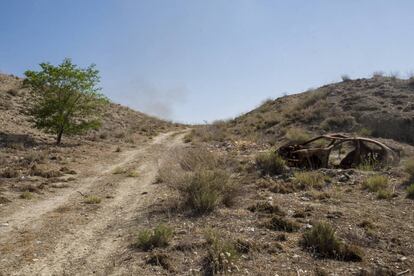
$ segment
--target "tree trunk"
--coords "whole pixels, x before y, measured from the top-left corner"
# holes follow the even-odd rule
[[[60,145],[63,133],[63,128],[62,128],[58,131],[57,135],[56,144],[59,145]]]

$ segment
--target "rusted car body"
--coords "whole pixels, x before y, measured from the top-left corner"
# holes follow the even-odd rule
[[[342,134],[328,134],[319,136],[305,142],[297,144],[287,144],[281,147],[277,150],[278,154],[287,161],[288,165],[292,167],[308,168],[309,169],[328,168],[330,164],[330,156],[333,150],[342,148],[344,146],[351,150],[340,161],[338,166],[345,169],[358,167],[362,164],[389,165],[395,164],[399,162],[399,157],[396,152],[386,145],[373,139],[361,137],[352,137]],[[327,145],[316,144],[323,140],[327,141]]]

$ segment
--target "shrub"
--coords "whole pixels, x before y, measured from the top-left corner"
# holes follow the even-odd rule
[[[371,136],[372,134],[372,130],[368,128],[363,127],[361,128],[357,131],[357,134],[360,136]]]
[[[211,212],[221,203],[225,202],[229,203],[234,196],[235,189],[228,173],[222,170],[217,169],[213,170],[199,170],[184,177],[183,182],[179,190],[184,201],[184,206],[192,210],[197,214],[203,214]]]
[[[131,170],[127,173],[127,177],[138,177],[139,176],[139,172],[135,170]]]
[[[414,199],[414,183],[412,184],[409,186],[408,186],[406,190],[407,194],[407,198]]]
[[[362,261],[362,253],[360,249],[356,247],[345,244],[336,237],[335,231],[330,224],[321,222],[315,224],[312,228],[304,233],[301,242],[304,248],[312,252],[316,253],[319,257],[324,258],[329,258],[347,261]]]
[[[290,128],[286,133],[285,137],[292,143],[301,143],[306,141],[310,139],[310,137],[308,133],[304,130],[300,128]]]
[[[321,189],[327,178],[326,176],[319,172],[314,171],[310,171],[308,172],[298,172],[294,174],[295,177],[294,182],[295,186],[300,189],[316,188]]]
[[[169,243],[173,236],[173,230],[169,227],[163,224],[159,224],[156,228],[151,230],[147,229],[142,230],[138,233],[136,245],[139,248],[146,251],[159,247],[165,247],[169,245]]]
[[[391,191],[383,189],[382,189],[377,192],[377,198],[380,199],[389,199],[393,197],[393,193]]]
[[[22,199],[26,199],[29,200],[33,198],[33,193],[29,191],[27,191],[23,192],[20,196]]]
[[[87,195],[89,196],[85,196],[84,202],[87,204],[99,204],[101,202],[101,198],[97,197],[99,196],[91,195]]]
[[[15,178],[19,176],[19,171],[15,169],[13,169],[9,167],[7,167],[7,168],[3,170],[0,174],[1,177],[8,178]]]
[[[351,79],[349,75],[345,74],[344,74],[340,76],[342,77],[341,78],[343,82],[347,82],[351,81]]]
[[[283,173],[286,169],[286,162],[276,151],[272,150],[265,153],[263,153],[259,154],[256,158],[256,165],[257,167],[263,175],[275,175]]]
[[[377,175],[369,177],[362,183],[364,189],[366,189],[370,191],[371,192],[377,192],[381,190],[386,190],[388,187],[388,178],[384,176],[380,175]]]
[[[328,95],[326,91],[322,90],[318,91],[311,91],[306,94],[306,95],[299,103],[296,107],[295,109],[305,109],[309,107],[326,98],[327,96]]]
[[[321,124],[322,129],[326,130],[337,131],[337,130],[344,131],[349,131],[353,129],[355,127],[356,123],[355,118],[352,116],[336,116],[338,117],[333,117],[325,119]]]
[[[117,167],[111,172],[114,174],[122,174],[126,172],[126,169],[125,169],[121,167]]]
[[[274,205],[266,201],[260,201],[262,202],[257,202],[257,203],[248,207],[248,210],[252,212],[257,212],[273,214],[285,215],[285,212],[281,210],[280,206]]]
[[[412,158],[408,160],[405,163],[405,170],[409,175],[411,179],[414,179],[414,158]]]
[[[207,230],[205,233],[205,237],[207,242],[208,248],[208,252],[205,261],[204,269],[206,275],[212,275],[231,272],[233,269],[237,269],[235,263],[239,259],[240,255],[233,241],[225,240],[220,238],[221,234],[216,231],[212,230]]]
[[[294,232],[299,230],[300,229],[300,225],[294,221],[287,219],[277,215],[275,215],[264,225],[269,229],[277,231]]]
[[[173,271],[173,267],[171,263],[170,256],[163,252],[151,252],[146,261],[146,263],[155,266],[159,266],[171,272]]]

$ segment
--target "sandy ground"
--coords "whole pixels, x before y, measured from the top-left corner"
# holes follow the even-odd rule
[[[156,137],[152,142],[133,149],[122,152],[111,160],[103,160],[99,163],[84,167],[79,176],[79,180],[70,187],[60,189],[58,193],[42,200],[31,202],[24,206],[18,206],[10,205],[0,211],[0,275],[121,275],[129,275],[121,266],[115,264],[115,256],[119,256],[128,249],[127,236],[131,235],[131,225],[136,225],[140,210],[144,210],[152,202],[157,198],[156,190],[152,184],[156,178],[159,165],[165,155],[165,151],[182,145],[183,134],[171,132]],[[98,204],[86,204],[84,195],[95,195],[103,200]],[[138,173],[132,177],[128,177],[126,173],[113,174],[117,168],[134,170]]]

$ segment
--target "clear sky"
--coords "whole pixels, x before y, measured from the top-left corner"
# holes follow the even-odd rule
[[[98,0],[0,0],[0,71],[21,76],[25,70],[38,68],[37,64],[46,61],[57,64],[67,57],[72,58],[74,63],[84,66],[95,63],[101,72],[103,92],[112,100],[139,110],[182,122],[199,122],[230,118],[250,110],[267,98],[275,98],[284,94],[296,93],[334,81],[339,81],[342,74],[347,74],[353,78],[370,76],[373,71],[398,72],[402,78],[414,70],[414,1],[410,0],[319,0],[286,1],[266,0]]]

